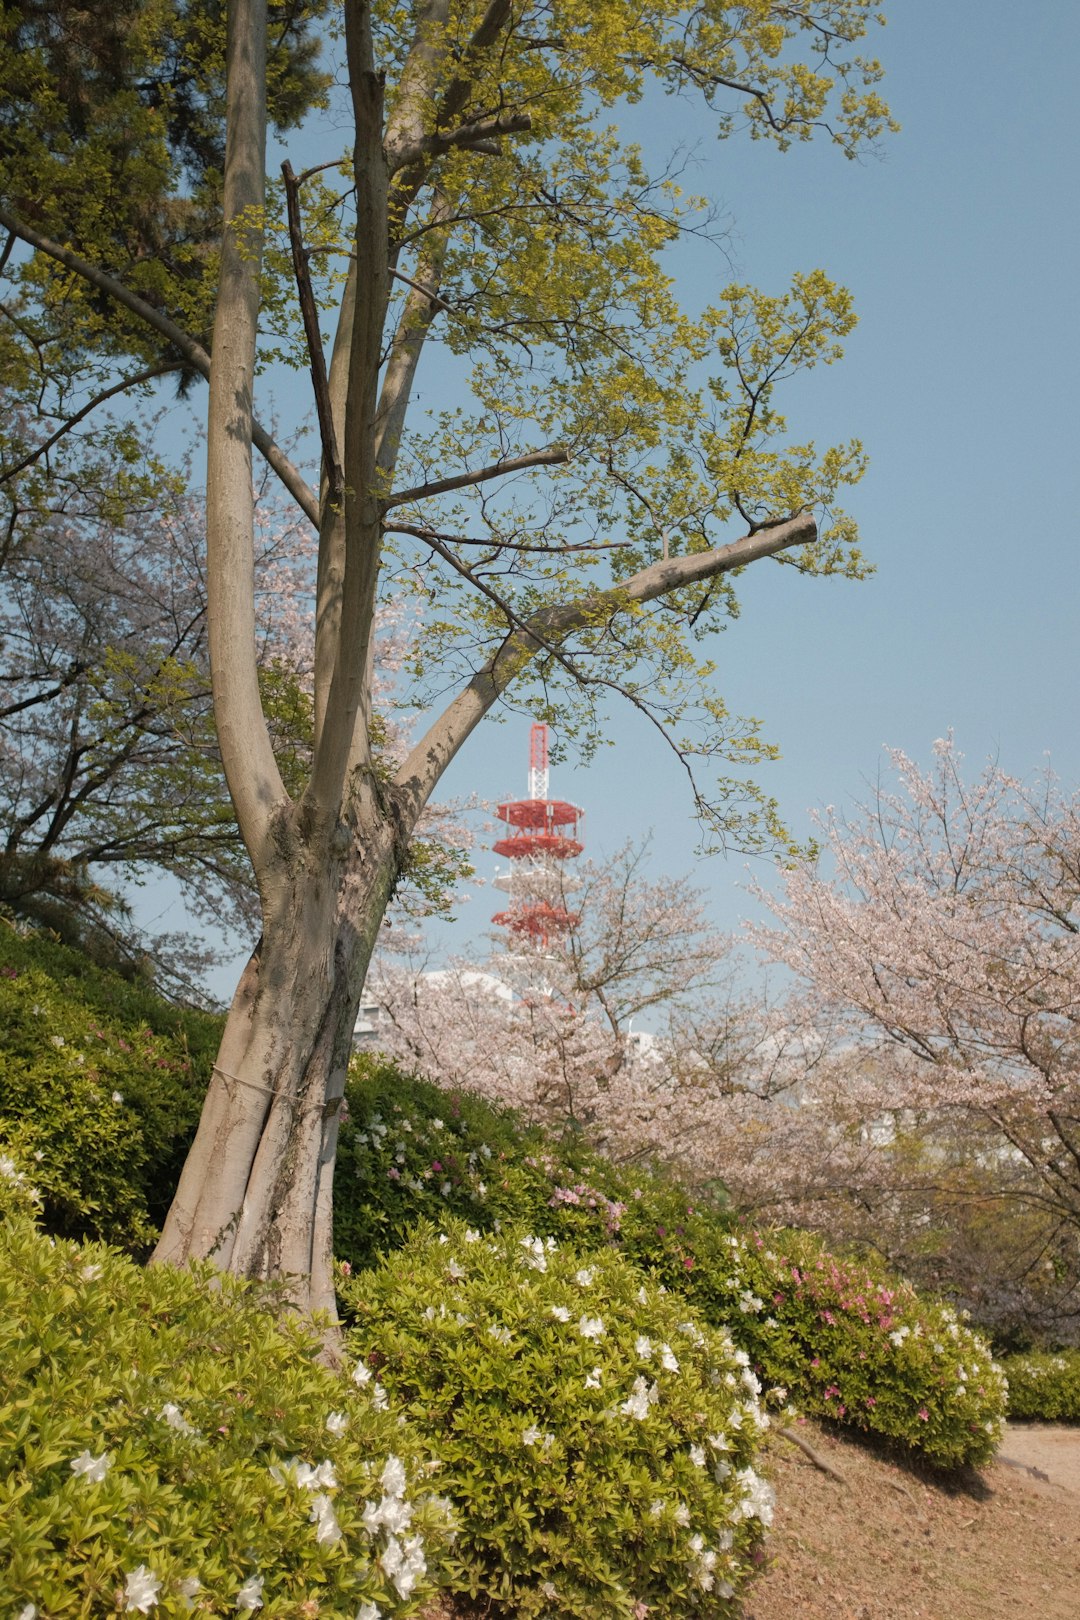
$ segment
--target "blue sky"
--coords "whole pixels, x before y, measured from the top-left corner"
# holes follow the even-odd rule
[[[843,361],[802,381],[790,414],[823,443],[859,435],[871,455],[870,472],[848,498],[877,573],[865,583],[804,579],[790,570],[759,563],[741,579],[742,616],[720,640],[718,684],[731,710],[756,716],[783,756],[758,774],[797,836],[807,836],[813,807],[854,808],[883,762],[882,745],[898,746],[928,764],[933,740],[952,728],[974,772],[991,753],[1021,776],[1050,759],[1068,786],[1080,785],[1078,621],[1080,617],[1080,416],[1075,385],[1080,369],[1080,231],[1073,203],[1079,173],[1075,76],[1080,65],[1080,9],[1064,0],[1032,0],[1021,17],[1001,0],[900,0],[870,43],[887,69],[885,92],[903,127],[875,158],[854,164],[826,145],[800,146],[781,156],[763,143],[718,142],[682,102],[661,102],[667,142],[691,141],[701,163],[691,182],[714,197],[728,220],[730,264],[703,249],[681,250],[680,274],[695,291],[699,279],[738,277],[779,292],[794,270],[819,266],[853,289],[861,319]],[[617,712],[610,727],[614,746],[586,770],[567,764],[553,772],[552,790],[585,806],[587,849],[597,857],[651,831],[656,871],[694,872],[716,926],[729,931],[753,911],[743,856],[693,858],[696,834],[686,787],[643,721]],[[490,799],[525,793],[527,725],[513,720],[475,738],[453,768],[446,790]],[[461,947],[487,924],[489,889],[439,939]],[[490,876],[495,858],[479,853],[477,870]]]
[[[726,256],[690,244],[672,260],[693,304],[734,277],[780,292],[794,270],[821,267],[853,290],[861,319],[843,362],[800,381],[787,403],[795,431],[827,443],[858,435],[871,453],[871,471],[848,498],[877,574],[866,583],[803,579],[790,570],[760,563],[742,578],[742,617],[720,638],[718,684],[731,710],[756,716],[783,756],[759,774],[796,836],[807,836],[812,807],[853,808],[892,744],[928,763],[933,741],[951,727],[974,772],[991,753],[1019,775],[1036,770],[1048,754],[1068,786],[1080,784],[1077,627],[1080,573],[1077,527],[1080,238],[1075,202],[1078,167],[1076,77],[1080,64],[1080,8],[1067,0],[1029,0],[1022,13],[1002,0],[893,0],[888,25],[869,41],[887,69],[884,91],[903,127],[877,157],[854,164],[823,142],[778,153],[742,138],[716,143],[707,118],[684,102],[666,100],[635,115],[653,153],[689,143],[699,161],[690,183],[714,197],[727,224]],[[598,857],[651,832],[655,872],[693,872],[716,927],[730,931],[752,910],[742,856],[694,858],[696,832],[686,786],[642,721],[617,711],[611,720],[612,747],[587,769],[564,763],[553,772],[552,790],[585,806],[588,852]],[[525,793],[528,722],[487,724],[465,749],[446,782],[446,796],[475,793],[490,801]],[[473,950],[496,903],[489,888],[439,932],[440,949]],[[477,868],[490,877],[495,858],[480,850]],[[293,160],[316,161],[306,141]],[[233,969],[214,981],[227,994]]]

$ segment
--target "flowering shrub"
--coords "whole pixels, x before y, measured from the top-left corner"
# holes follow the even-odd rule
[[[730,1332],[766,1383],[785,1388],[800,1409],[907,1444],[941,1466],[985,1462],[996,1448],[1004,1409],[1006,1383],[985,1342],[963,1325],[948,1307],[930,1302],[883,1268],[836,1259],[811,1235],[782,1229],[753,1234],[736,1228],[729,1213],[688,1199],[678,1187],[639,1170],[627,1173],[582,1148],[515,1131],[513,1117],[464,1094],[446,1093],[416,1080],[403,1081],[392,1065],[366,1062],[350,1090],[353,1165],[364,1174],[359,1196],[345,1175],[339,1180],[339,1253],[365,1264],[372,1248],[400,1244],[419,1215],[457,1212],[478,1230],[491,1230],[507,1218],[526,1222],[531,1231],[595,1251],[613,1246],[667,1287],[689,1298],[709,1322]],[[347,1245],[350,1230],[362,1239],[355,1250]],[[363,1226],[352,1208],[363,1199]]]
[[[0,1222],[0,1546],[5,1617],[33,1618],[144,1614],[288,1617],[409,1615],[431,1592],[430,1571],[446,1541],[446,1507],[433,1495],[428,1465],[375,1381],[359,1384],[316,1363],[316,1341],[293,1319],[280,1324],[230,1279],[138,1267],[113,1249],[48,1239],[17,1214]],[[392,1526],[376,1516],[389,1502],[395,1515]]]
[[[201,1014],[179,1012],[147,990],[91,965],[76,952],[34,936],[21,936],[0,924],[0,1067],[5,1079],[0,1094],[0,1150],[15,1151],[30,1164],[42,1198],[41,1224],[55,1235],[101,1238],[135,1250],[147,1248],[168,1204],[196,1123],[219,1021]]]
[[[373,1272],[342,1278],[342,1298],[351,1322],[348,1346],[427,1437],[443,1468],[437,1477],[456,1510],[460,1528],[448,1566],[450,1586],[508,1615],[591,1619],[736,1614],[736,1591],[753,1565],[757,1541],[771,1517],[771,1490],[753,1469],[754,1448],[767,1419],[760,1383],[726,1334],[705,1328],[683,1299],[656,1287],[611,1250],[588,1254],[516,1227],[491,1238],[457,1220],[447,1220],[441,1233],[425,1221],[407,1244]]]
[[[752,1363],[785,1388],[800,1409],[910,1445],[938,1465],[980,1464],[991,1458],[1000,1439],[1007,1383],[985,1340],[962,1324],[951,1307],[927,1299],[883,1268],[835,1257],[813,1235],[785,1229],[719,1234],[700,1222],[695,1225],[694,1268],[682,1274],[688,1295],[709,1320],[726,1320],[735,1339],[749,1351]]]
[[[1080,1350],[1071,1349],[1052,1353],[1029,1352],[1008,1357],[1004,1363],[1009,1389],[1009,1417],[1019,1420],[1040,1420],[1069,1423],[1080,1423]]]

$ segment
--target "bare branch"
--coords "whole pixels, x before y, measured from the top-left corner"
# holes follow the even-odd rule
[[[494,553],[505,551],[561,556],[572,553],[595,552],[622,549],[630,545],[629,541],[594,542],[548,545],[513,541],[504,539],[468,537],[441,533],[428,526],[390,523],[384,525],[384,532],[405,534],[425,542],[438,541],[444,544],[485,549]]]
[[[281,167],[285,186],[290,244],[307,345],[329,497],[334,505],[340,504],[344,489],[344,478],[333,418],[325,359],[319,322],[303,241],[298,191],[299,183],[289,161],[285,160]]]
[[[397,172],[410,169],[424,161],[444,154],[454,148],[473,148],[507,134],[527,132],[532,126],[531,114],[523,112],[501,112],[492,116],[470,122],[448,131],[436,131],[411,144],[402,145],[394,155],[393,170]]]
[[[474,486],[483,482],[529,468],[564,464],[570,461],[571,453],[563,448],[553,447],[517,457],[506,458],[477,470],[433,481],[391,494],[383,504],[384,511],[399,506],[434,497],[458,489]]]

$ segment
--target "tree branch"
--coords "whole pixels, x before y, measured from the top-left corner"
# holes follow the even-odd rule
[[[458,489],[473,486],[507,474],[535,467],[565,464],[571,460],[571,454],[567,449],[553,448],[511,458],[506,458],[477,470],[433,481],[391,494],[383,504],[383,510],[388,511],[394,507],[437,496]]]
[[[184,362],[177,360],[164,362],[124,379],[94,396],[87,404],[66,420],[49,438],[29,452],[12,467],[0,473],[0,484],[7,482],[36,461],[98,406],[117,394],[166,374],[182,369]]]
[[[414,142],[399,145],[393,156],[392,173],[407,170],[425,161],[442,155],[454,148],[469,148],[496,140],[503,135],[526,132],[532,128],[531,114],[521,112],[501,112],[494,115],[466,123],[453,130],[433,132]]]
[[[309,355],[309,363],[316,406],[329,499],[336,505],[340,504],[344,490],[344,478],[333,419],[326,366],[318,315],[308,268],[308,257],[304,249],[298,191],[299,183],[289,161],[285,160],[281,166],[285,187],[290,244],[301,312]]]
[[[790,548],[814,542],[818,526],[810,513],[806,512],[751,533],[721,548],[659,561],[605,591],[596,591],[578,600],[537,611],[522,627],[512,632],[438,718],[406,758],[394,780],[405,817],[415,819],[457,752],[503,691],[536,653],[559,643],[573,631],[616,615],[634,605],[649,602],[683,587],[744,567],[755,561]]]
[[[205,349],[170,318],[102,269],[26,225],[0,203],[0,223],[26,243],[62,264],[111,297],[163,336],[192,367],[209,382],[211,374],[211,358]],[[312,523],[319,522],[319,502],[303,476],[266,431],[256,422],[252,423],[252,441]]]

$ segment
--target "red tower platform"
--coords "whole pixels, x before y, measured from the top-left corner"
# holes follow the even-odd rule
[[[530,735],[529,798],[499,804],[496,811],[506,828],[505,835],[493,846],[496,854],[507,857],[512,863],[508,874],[494,881],[511,895],[511,908],[494,916],[493,921],[545,946],[552,935],[561,934],[574,925],[578,917],[565,906],[565,894],[570,884],[562,863],[583,853],[578,830],[583,811],[573,804],[548,798],[548,757],[546,724],[533,724]]]

